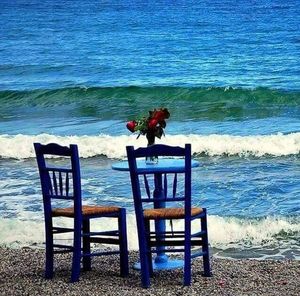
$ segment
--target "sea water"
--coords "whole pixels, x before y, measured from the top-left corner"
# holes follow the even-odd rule
[[[111,164],[125,157],[125,145],[145,146],[147,142],[142,136],[138,139],[126,129],[126,122],[146,115],[148,111],[156,107],[167,107],[171,114],[165,130],[166,136],[155,142],[173,145],[192,144],[193,157],[200,162],[200,167],[193,170],[193,203],[207,208],[210,245],[215,256],[241,258],[300,258],[300,72],[300,6],[297,0],[226,1],[222,0],[204,1],[107,1],[7,1],[0,2],[0,244],[12,247],[43,245],[44,239],[43,210],[39,179],[32,142],[68,144],[78,144],[81,160],[84,204],[109,204],[127,207],[129,248],[137,250],[134,210],[128,173],[112,171]],[[99,223],[98,229],[112,226],[110,221],[104,225]]]

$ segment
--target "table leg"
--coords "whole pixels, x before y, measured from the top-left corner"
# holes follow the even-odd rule
[[[164,194],[162,182],[162,174],[158,173],[160,174],[155,174],[155,189],[153,193],[154,200],[155,199],[159,199],[157,200],[164,198]],[[165,247],[161,246],[162,247],[157,247],[157,255],[154,261],[156,263],[161,264],[159,263],[164,263],[168,261],[168,257],[165,253],[164,251]],[[157,220],[159,221],[155,221],[155,228],[157,235],[159,241],[160,232],[161,233],[165,232],[166,227],[165,222],[165,220]],[[155,201],[154,204],[154,208],[164,208],[165,206],[165,202],[159,201]]]
[[[153,268],[156,270],[165,269],[172,269],[176,268],[184,266],[183,265],[184,260],[170,260],[164,251],[166,247],[162,246],[157,248],[157,255],[154,260]],[[156,198],[160,199],[165,197],[165,195],[163,185],[163,177],[161,173],[157,173],[156,175],[155,173],[155,189],[153,195],[154,199]],[[166,228],[165,220],[158,220],[160,221],[155,221],[155,226],[156,232],[159,238],[159,233],[161,233],[165,232]],[[165,202],[159,201],[155,202],[154,203],[154,208],[165,208]]]
[[[169,259],[169,258],[164,251],[166,247],[162,246],[161,247],[157,247],[157,256],[154,258],[153,263],[153,269],[156,270],[162,270],[180,268],[184,266],[184,260],[179,260]],[[165,195],[164,192],[162,181],[162,175],[161,173],[157,173],[156,175],[155,173],[155,189],[153,193],[153,197],[159,199],[164,198]],[[165,220],[158,220],[160,221],[155,221],[155,229],[157,234],[165,232],[166,229]],[[165,206],[165,202],[159,201],[155,201],[154,204],[154,208],[164,208]],[[136,263],[135,265],[134,263],[134,269],[140,269],[140,263]]]

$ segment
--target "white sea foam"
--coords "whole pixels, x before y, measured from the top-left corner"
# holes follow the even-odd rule
[[[262,246],[269,245],[276,242],[276,236],[283,232],[291,235],[299,237],[300,231],[300,220],[290,220],[286,218],[281,218],[269,217],[257,220],[250,220],[234,218],[228,218],[210,215],[208,219],[209,239],[211,246],[223,249],[238,247],[242,249],[247,246]],[[0,218],[0,245],[5,245],[18,247],[23,246],[27,246],[33,244],[43,244],[44,240],[44,225],[42,219],[36,220],[32,220],[6,219]],[[137,250],[138,246],[135,219],[134,214],[127,214],[128,244],[130,250]],[[108,230],[112,227],[116,227],[116,221],[108,219],[104,222],[99,220],[94,221],[91,230]],[[64,219],[57,222],[64,227],[72,226],[72,219]],[[71,236],[64,234],[60,238],[71,239]],[[173,221],[174,227],[183,228],[177,223]],[[169,227],[169,222],[166,226]]]
[[[193,134],[187,135],[169,135],[156,142],[175,146],[187,143],[192,143],[193,153],[203,153],[209,156],[231,155],[246,156],[250,155],[260,157],[265,155],[278,156],[283,156],[299,154],[300,150],[300,133],[284,134],[279,133],[272,135],[246,136],[218,135],[219,134],[205,135],[197,135]],[[47,143],[54,142],[63,145],[69,145],[70,143],[79,144],[80,156],[86,158],[100,155],[104,155],[110,158],[121,158],[125,157],[125,145],[146,146],[146,137],[141,137],[137,140],[134,135],[126,136],[127,135],[113,136],[103,134],[96,136],[59,136],[47,134],[42,134],[34,136],[20,134],[15,136],[7,135],[0,135],[0,157],[5,158],[26,159],[34,156],[33,143],[36,142]]]
[[[210,242],[214,247],[223,248],[227,248],[229,244],[233,245],[238,244],[243,244],[257,246],[264,244],[271,244],[276,241],[275,236],[284,233],[291,236],[300,234],[300,220],[285,218],[268,217],[260,219],[240,219],[233,217],[228,218],[217,216],[209,216],[208,223]]]

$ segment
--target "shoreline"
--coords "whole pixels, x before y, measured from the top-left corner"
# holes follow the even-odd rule
[[[128,278],[120,278],[118,256],[107,256],[93,258],[91,271],[81,273],[80,282],[69,284],[71,265],[71,255],[55,255],[55,274],[53,280],[47,280],[43,277],[44,273],[44,250],[27,248],[19,249],[11,249],[0,246],[0,295],[119,295],[238,295],[282,295],[295,296],[300,294],[300,261],[294,260],[265,260],[243,259],[223,259],[212,257],[211,261],[213,277],[205,278],[201,276],[202,268],[202,259],[193,260],[192,271],[192,284],[189,288],[182,285],[183,277],[183,269],[155,272],[149,289],[141,289],[139,271],[133,270],[131,265],[138,260],[138,253],[131,251],[129,256],[130,264],[130,274]]]

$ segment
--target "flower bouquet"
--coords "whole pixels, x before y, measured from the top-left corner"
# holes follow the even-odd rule
[[[155,109],[149,112],[149,117],[143,117],[140,119],[131,121],[127,123],[127,127],[132,133],[139,132],[137,139],[141,135],[146,135],[148,142],[148,146],[155,144],[155,137],[161,138],[164,133],[164,129],[166,126],[166,120],[171,116],[167,108],[160,108],[159,110]],[[159,161],[157,156],[153,156],[146,159],[146,164],[155,164]]]
[[[129,131],[133,133],[135,132],[139,132],[139,133],[137,137],[138,139],[140,135],[146,135],[146,137],[148,141],[148,146],[153,145],[155,142],[155,137],[160,138],[164,135],[164,129],[166,126],[166,121],[170,116],[170,114],[167,108],[161,108],[159,109],[155,109],[151,111],[149,111],[149,116],[147,117],[142,117],[141,119],[130,121],[126,125]]]

